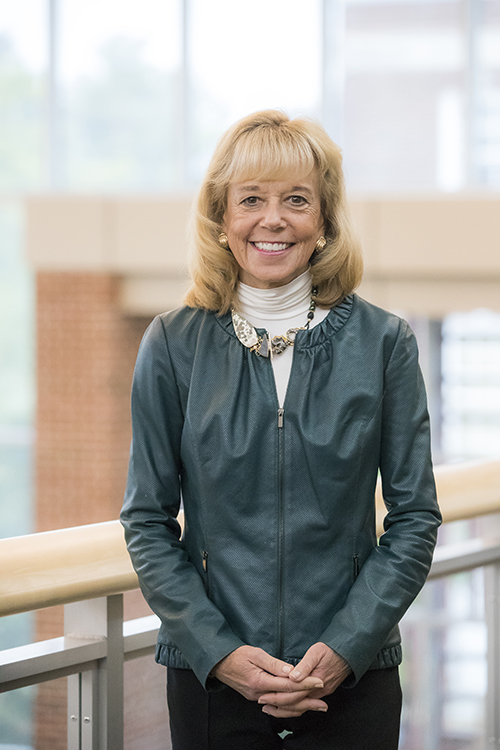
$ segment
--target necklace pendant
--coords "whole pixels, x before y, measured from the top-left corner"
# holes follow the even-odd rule
[[[288,329],[286,333],[284,338],[287,340],[288,344],[293,346],[295,342],[295,338],[298,331],[302,330],[306,330],[306,328],[304,327],[296,327],[294,328]]]
[[[246,319],[241,316],[234,310],[231,311],[233,325],[236,335],[240,342],[247,348],[253,348],[259,346],[259,338],[254,327],[250,325]]]
[[[262,339],[259,347],[257,349],[256,347],[256,352],[261,356],[265,357],[269,357],[271,351],[272,351],[269,346],[269,343],[268,336],[265,334]]]
[[[272,350],[273,354],[278,355],[283,353],[286,349],[292,342],[285,336],[280,335],[273,337],[271,342],[272,346]]]

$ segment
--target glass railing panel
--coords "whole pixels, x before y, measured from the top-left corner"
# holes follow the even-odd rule
[[[166,699],[166,668],[155,663],[154,657],[150,655],[126,662],[124,666],[124,750],[171,750]]]
[[[402,624],[404,659],[401,671],[404,697],[401,750],[487,750],[485,717],[487,684],[487,633],[485,621],[485,595],[483,569],[472,571],[429,582],[403,620]]]

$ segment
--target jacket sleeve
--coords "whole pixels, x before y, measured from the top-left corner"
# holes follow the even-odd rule
[[[181,401],[169,354],[167,340],[161,319],[156,317],[146,333],[139,349],[132,387],[132,423],[133,433],[125,498],[120,518],[124,527],[128,550],[145,598],[152,609],[166,626],[168,634],[205,687],[211,686],[210,670],[225,656],[243,644],[232,632],[222,614],[207,597],[202,579],[185,550],[177,517],[180,506],[180,474],[181,470],[180,447],[183,424],[183,413]]]
[[[384,533],[363,566],[343,606],[320,638],[349,663],[354,675],[350,684],[354,684],[374,662],[377,655],[384,647],[392,630],[397,624],[424,584],[430,567],[441,517],[437,503],[430,451],[429,422],[424,384],[419,366],[416,341],[408,325],[401,320],[397,338],[385,371],[379,466],[382,480],[383,496],[387,511],[384,523]]]

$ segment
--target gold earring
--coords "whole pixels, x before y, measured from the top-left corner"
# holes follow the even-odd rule
[[[324,236],[321,236],[317,241],[315,247],[315,249],[317,253],[321,253],[325,247],[327,243],[327,242]]]
[[[222,248],[227,250],[229,247],[228,238],[226,233],[225,232],[221,232],[218,237],[218,239],[219,243]]]

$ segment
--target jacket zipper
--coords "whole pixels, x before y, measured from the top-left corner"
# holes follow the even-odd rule
[[[283,566],[284,524],[283,481],[284,462],[283,445],[284,409],[279,407],[278,412],[278,619],[278,652],[279,658],[283,658],[283,621],[284,617],[283,590]]]

